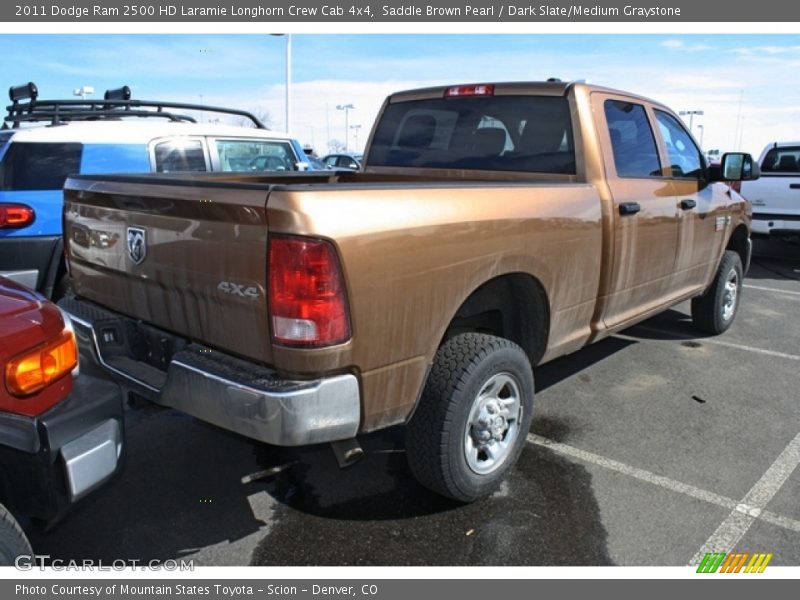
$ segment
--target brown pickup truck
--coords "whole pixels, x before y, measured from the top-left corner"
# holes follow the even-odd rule
[[[355,436],[406,422],[407,455],[412,471],[430,490],[469,502],[493,492],[521,454],[532,417],[534,386],[532,367],[573,351],[691,297],[695,325],[714,334],[726,330],[734,318],[750,253],[749,210],[745,201],[722,182],[757,177],[757,166],[747,154],[726,154],[720,167],[711,169],[676,114],[659,103],[626,93],[580,83],[547,82],[469,85],[408,91],[388,97],[369,139],[363,171],[245,175],[78,176],[68,180],[65,193],[65,230],[74,294],[59,303],[72,317],[83,353],[133,393],[260,441],[287,446],[332,442],[343,463],[360,452]]]

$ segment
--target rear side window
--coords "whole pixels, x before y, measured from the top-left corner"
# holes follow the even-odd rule
[[[654,137],[644,106],[624,101],[608,100],[604,104],[604,109],[610,136],[615,165],[618,176],[636,178],[662,176],[662,171]]]
[[[201,141],[197,140],[182,140],[171,140],[159,143],[155,147],[155,163],[157,172],[202,172],[207,170],[205,154]]]
[[[275,140],[216,140],[215,144],[219,159],[219,167],[222,172],[274,171],[291,171],[297,169],[296,160],[290,142]]]
[[[0,190],[61,190],[68,175],[79,173],[83,146],[79,143],[10,143],[0,163]]]
[[[545,96],[480,96],[431,99],[390,104],[383,114],[373,139],[367,164],[371,166],[447,168],[574,174],[576,168],[570,110],[566,98]]]
[[[800,173],[800,147],[780,147],[769,150],[762,163],[761,168],[761,172],[792,173]]]

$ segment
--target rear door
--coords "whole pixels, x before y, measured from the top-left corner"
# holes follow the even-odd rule
[[[673,282],[678,246],[678,210],[675,204],[671,184],[664,175],[662,160],[654,133],[652,109],[638,100],[596,92],[592,98],[603,150],[608,185],[613,198],[612,230],[614,238],[613,264],[604,320],[607,327],[614,327],[666,302],[675,295]]]

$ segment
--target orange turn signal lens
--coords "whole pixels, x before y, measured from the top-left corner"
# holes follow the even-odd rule
[[[73,370],[77,363],[77,348],[73,333],[66,329],[59,337],[45,345],[12,359],[6,366],[6,385],[10,393],[16,396],[27,396],[39,391],[54,381]]]

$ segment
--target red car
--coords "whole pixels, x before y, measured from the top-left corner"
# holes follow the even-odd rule
[[[50,522],[58,518],[74,503],[106,481],[117,471],[121,456],[123,435],[122,396],[117,384],[83,374],[78,378],[78,353],[74,334],[68,317],[44,297],[0,276],[0,426],[0,565],[13,564],[15,556],[31,552],[25,536],[14,516]]]

